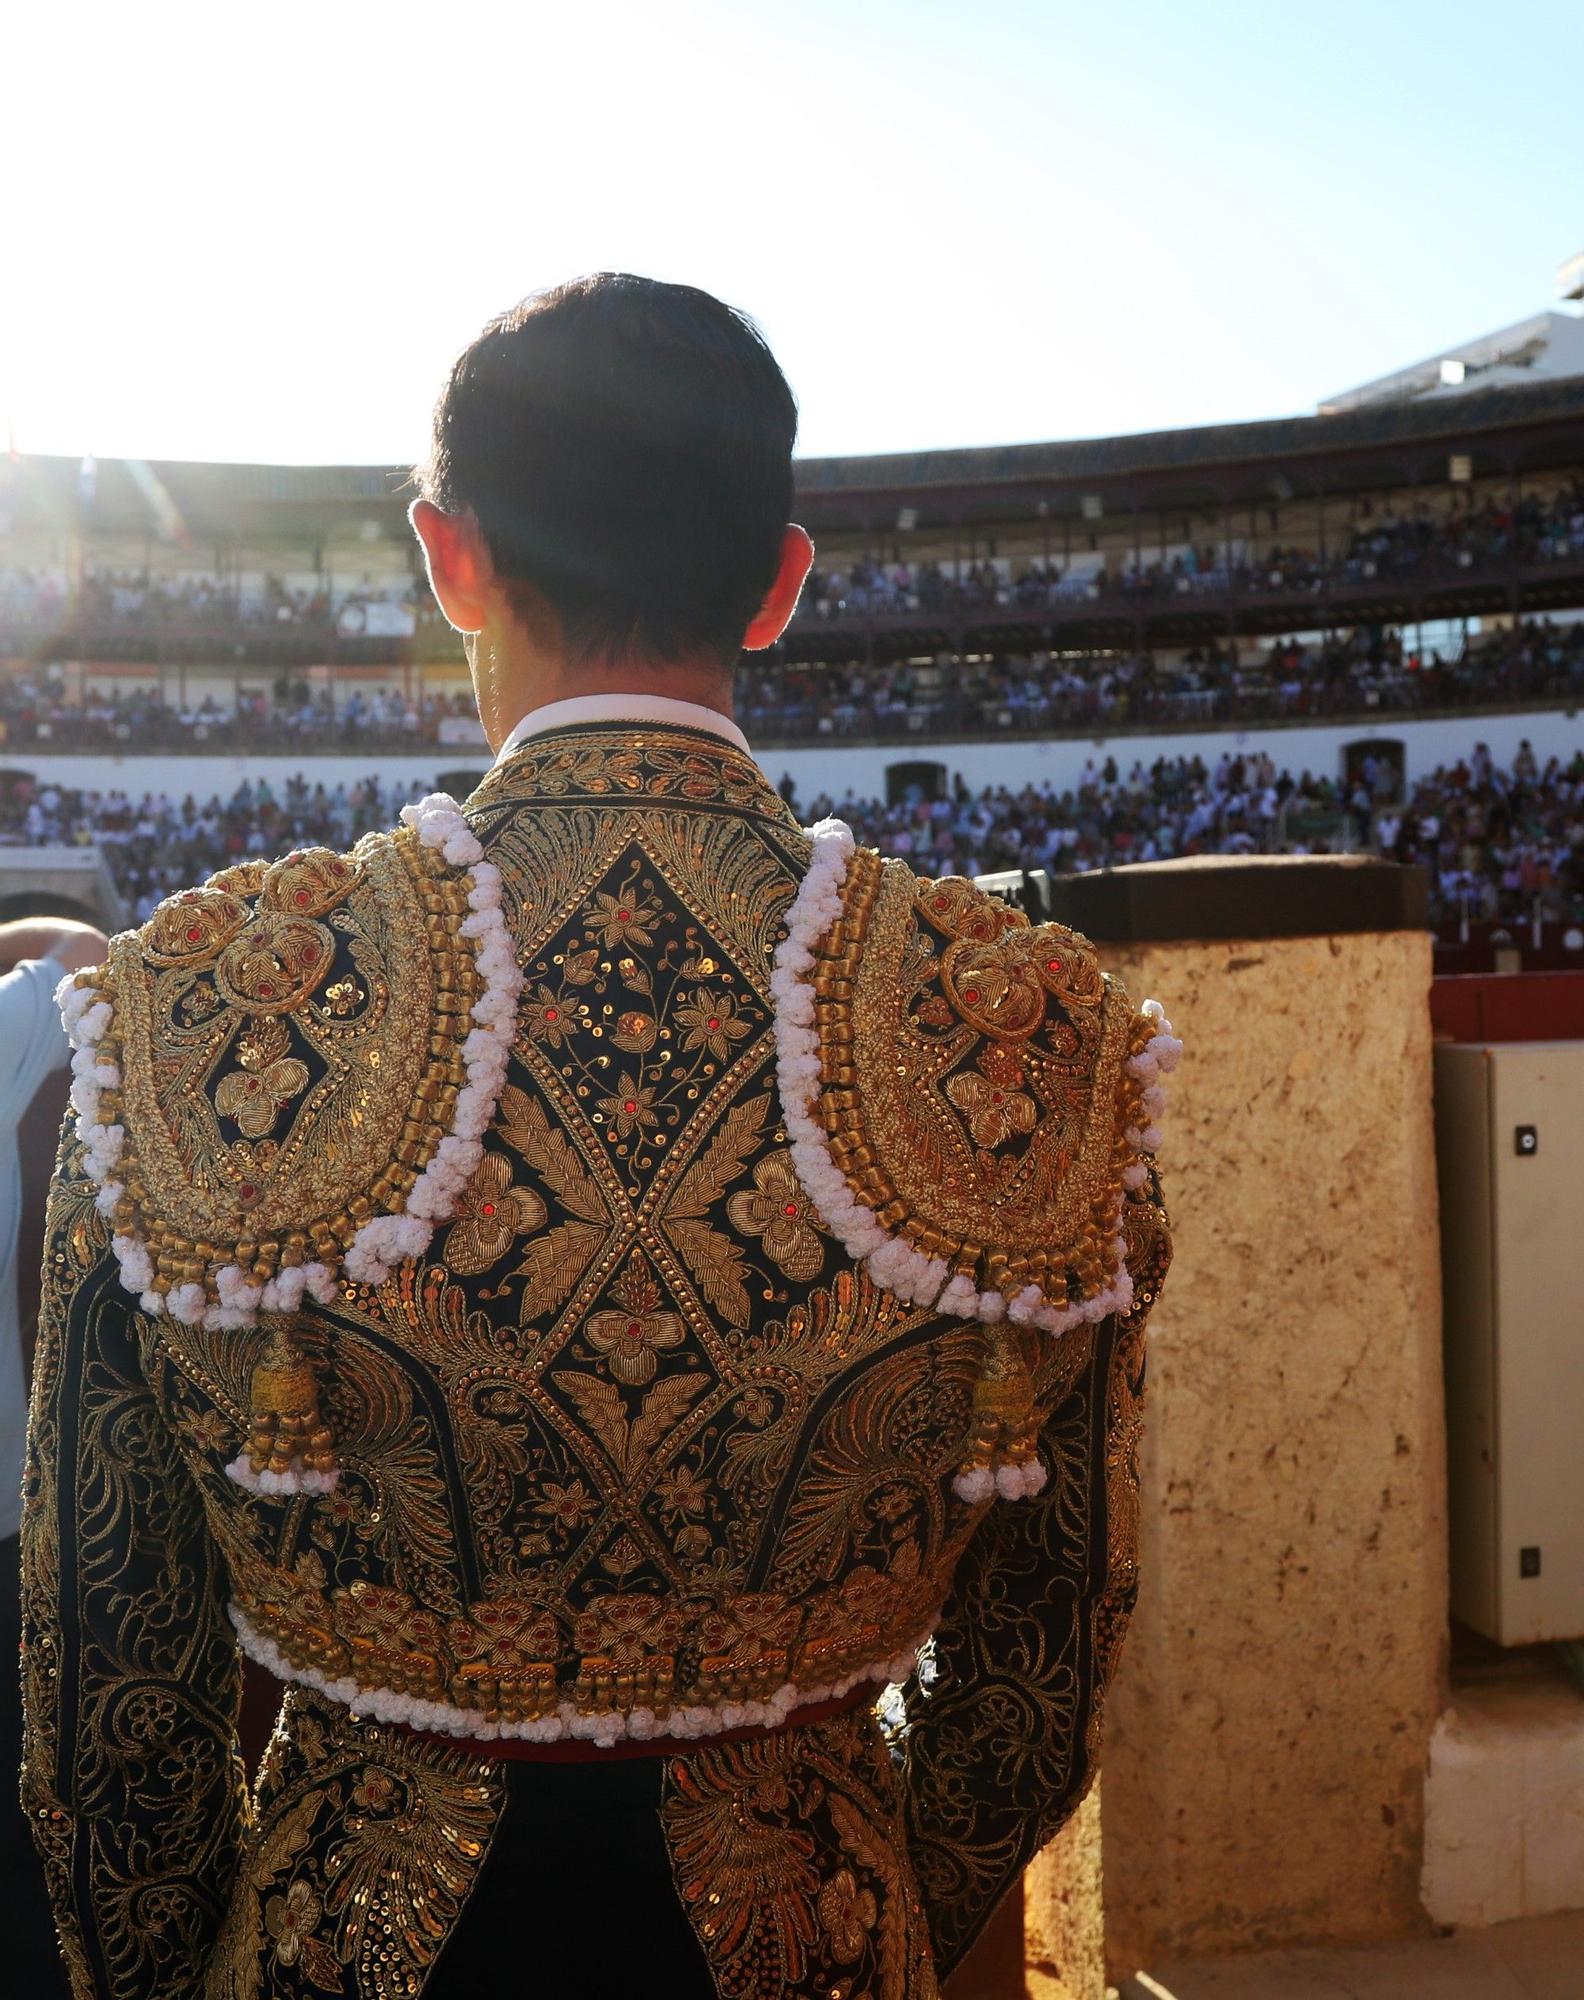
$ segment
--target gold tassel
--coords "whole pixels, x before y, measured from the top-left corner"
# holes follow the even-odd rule
[[[961,1473],[987,1471],[993,1474],[1005,1465],[1019,1465],[1033,1458],[1037,1449],[1038,1427],[1033,1380],[1014,1325],[1003,1320],[988,1325],[985,1360],[974,1387],[973,1410],[967,1446],[960,1468]]]
[[[311,1363],[295,1347],[287,1323],[278,1320],[270,1326],[263,1355],[253,1371],[251,1383],[251,1426],[245,1449],[253,1472],[283,1475],[295,1470],[328,1474],[336,1469],[332,1435],[321,1417],[317,1376]]]

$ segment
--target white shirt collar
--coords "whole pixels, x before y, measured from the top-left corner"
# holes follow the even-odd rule
[[[506,739],[494,761],[499,764],[533,738],[583,723],[666,723],[716,735],[751,756],[748,740],[737,724],[721,712],[700,704],[659,695],[633,692],[610,692],[561,699],[534,709],[522,718]]]

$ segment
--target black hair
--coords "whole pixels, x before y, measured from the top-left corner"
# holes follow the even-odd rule
[[[648,656],[671,662],[711,651],[729,664],[774,578],[791,505],[797,402],[754,321],[699,289],[625,274],[599,273],[535,294],[491,321],[455,362],[434,412],[431,455],[416,475],[422,495],[448,512],[472,510],[501,579],[532,585],[558,612],[569,652],[584,659]]]

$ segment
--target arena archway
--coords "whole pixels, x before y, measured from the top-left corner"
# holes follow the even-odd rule
[[[885,774],[887,803],[893,805],[904,802],[912,795],[932,801],[945,797],[948,785],[948,771],[945,763],[932,760],[907,760],[887,765]]]

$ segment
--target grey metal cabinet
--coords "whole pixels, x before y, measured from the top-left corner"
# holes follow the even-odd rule
[[[1497,1044],[1441,1044],[1435,1051],[1435,1103],[1443,1262],[1452,1610],[1454,1617],[1503,1646],[1584,1637],[1584,1042],[1517,1042]]]

